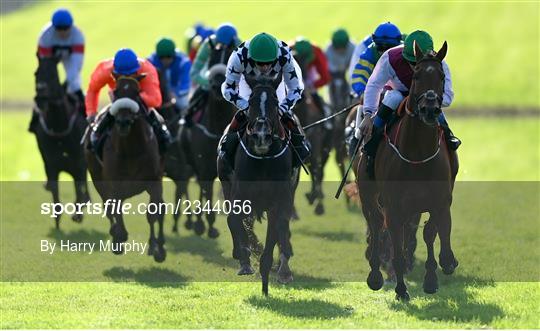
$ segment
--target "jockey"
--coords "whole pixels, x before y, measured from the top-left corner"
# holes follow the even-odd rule
[[[156,51],[148,59],[156,68],[162,71],[168,84],[168,89],[171,93],[171,97],[176,100],[175,106],[178,111],[184,110],[188,105],[189,92],[191,84],[189,74],[191,66],[191,62],[187,56],[176,49],[176,46],[173,40],[169,38],[161,38],[156,45]]]
[[[206,39],[199,49],[192,66],[189,74],[193,83],[198,85],[191,98],[192,102],[186,115],[186,123],[189,127],[191,124],[191,115],[204,107],[208,96],[209,83],[207,74],[210,57],[212,50],[218,46],[222,46],[230,48],[236,48],[240,43],[236,29],[231,23],[224,23],[218,27],[215,34]]]
[[[349,77],[351,76],[355,66],[358,61],[359,57],[367,48],[373,41],[372,42],[371,34],[367,35],[365,38],[355,46],[349,65]]]
[[[309,41],[302,37],[300,37],[290,46],[297,61],[305,65],[305,71],[304,83],[307,89],[311,94],[315,103],[319,109],[323,111],[323,116],[326,117],[330,116],[332,112],[331,108],[326,104],[322,98],[316,91],[330,82],[330,74],[328,68],[328,62],[324,53],[318,46],[314,45]],[[324,127],[329,130],[332,129],[332,121],[324,121]]]
[[[413,69],[415,64],[414,47],[414,41],[424,53],[433,49],[433,41],[430,35],[425,31],[417,30],[410,34],[406,39],[404,45],[391,48],[382,54],[374,69],[367,83],[364,95],[364,118],[355,131],[355,138],[359,139],[361,135],[367,134],[373,125],[373,132],[371,138],[364,146],[364,150],[368,156],[368,168],[373,165],[374,157],[379,143],[383,135],[384,127],[401,102],[407,94],[412,80]],[[442,107],[450,106],[454,95],[449,67],[444,60],[442,66],[445,75]],[[441,112],[438,121],[443,130],[448,147],[452,150],[456,150],[461,143],[459,139],[455,137],[449,127],[443,112]],[[379,97],[386,84],[393,88],[385,93],[382,101],[379,106]]]
[[[197,23],[192,27],[187,30],[185,34],[187,43],[186,51],[188,55],[190,60],[193,61],[199,48],[206,39],[214,33],[213,29],[209,27],[205,27],[202,23]]]
[[[38,40],[38,49],[37,54],[39,58],[50,57],[56,57],[61,61],[65,70],[68,97],[79,104],[79,109],[82,115],[85,116],[84,101],[84,95],[81,89],[81,71],[83,63],[85,42],[84,37],[80,29],[73,24],[73,19],[71,13],[65,9],[58,9],[53,13],[51,21],[42,30]],[[29,130],[33,130],[34,123],[37,123],[38,117],[37,113],[33,112]]]
[[[347,72],[348,68],[350,62],[355,48],[354,44],[350,40],[349,35],[345,29],[340,28],[333,32],[331,40],[325,51],[326,56],[328,61],[328,65],[330,73]]]
[[[165,125],[161,123],[161,119],[157,113],[153,108],[161,106],[162,100],[159,82],[159,78],[155,68],[148,60],[137,57],[133,50],[124,48],[117,51],[113,59],[109,59],[101,61],[92,74],[87,92],[86,105],[87,115],[89,122],[93,122],[96,117],[100,91],[107,84],[110,92],[116,88],[116,79],[120,76],[134,76],[145,75],[140,81],[140,100],[147,109],[146,118],[153,129],[157,137],[161,152],[164,152],[171,139],[170,134]],[[90,147],[96,150],[98,149],[96,143],[102,142],[103,133],[113,124],[114,118],[108,111],[103,116],[99,116],[97,122],[93,126],[90,142]]]
[[[244,126],[247,120],[246,112],[249,105],[248,101],[251,93],[251,86],[257,78],[263,77],[281,81],[276,91],[279,101],[279,113],[285,126],[291,130],[291,144],[298,153],[299,158],[303,161],[310,153],[303,134],[294,118],[292,110],[297,101],[301,98],[304,87],[301,70],[293,57],[289,48],[285,43],[266,33],[259,33],[249,40],[241,44],[228,60],[226,78],[222,86],[222,93],[225,99],[232,103],[238,110],[232,121],[221,145],[219,155],[229,160],[234,157],[234,152],[238,144],[238,140],[236,132]]]

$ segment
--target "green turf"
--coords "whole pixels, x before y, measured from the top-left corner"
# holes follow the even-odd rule
[[[237,25],[241,37],[245,39],[262,30],[275,34],[280,39],[289,40],[298,35],[303,35],[319,44],[326,45],[332,30],[339,26],[345,26],[357,40],[370,33],[378,23],[389,20],[399,25],[404,33],[420,28],[430,31],[438,48],[445,39],[449,42],[448,62],[451,68],[456,93],[455,104],[471,106],[539,106],[539,4],[535,2],[462,2],[412,3],[298,2],[294,3],[266,2],[262,8],[259,3],[239,2],[218,2],[202,4],[195,2],[139,2],[127,4],[122,2],[73,2],[47,1],[1,17],[2,23],[1,69],[2,77],[1,99],[28,100],[33,96],[32,74],[36,64],[35,53],[38,33],[57,6],[66,6],[72,10],[77,24],[84,30],[87,42],[83,81],[87,85],[89,75],[99,60],[112,56],[119,47],[132,47],[142,56],[147,56],[152,50],[156,39],[163,35],[171,35],[183,47],[183,33],[187,27],[200,20],[215,26],[227,19]]]

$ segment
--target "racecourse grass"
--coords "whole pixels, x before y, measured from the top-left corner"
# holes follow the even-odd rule
[[[51,12],[60,5],[72,10],[76,24],[82,28],[86,37],[86,54],[83,72],[83,85],[87,86],[90,73],[101,59],[110,58],[119,47],[133,47],[141,57],[149,55],[160,36],[168,35],[174,38],[180,48],[184,49],[184,31],[196,21],[202,21],[215,27],[224,21],[230,21],[237,25],[241,39],[247,39],[259,31],[269,32],[286,41],[302,35],[323,46],[327,43],[333,30],[340,26],[345,27],[355,39],[359,40],[371,32],[380,22],[391,21],[397,24],[403,32],[409,33],[417,29],[425,29],[432,34],[437,49],[445,39],[449,46],[447,61],[451,69],[456,93],[455,105],[478,107],[482,106],[539,107],[539,4],[535,2],[455,2],[449,1],[432,3],[420,2],[415,3],[373,2],[265,2],[262,8],[258,2],[184,2],[164,1],[127,3],[119,1],[42,1],[1,17],[1,83],[0,99],[29,102],[33,94],[33,72],[36,65],[35,54],[38,35],[42,27],[50,18]]]
[[[37,254],[40,239],[93,241],[108,238],[108,222],[96,217],[86,218],[83,224],[75,224],[64,215],[61,232],[56,232],[50,219],[39,214],[35,201],[46,202],[50,199],[39,183],[43,180],[42,164],[33,136],[25,131],[29,113],[4,111],[1,115],[2,205],[2,279],[30,279],[33,274],[40,280],[63,279],[99,280],[101,282],[2,282],[0,292],[1,328],[396,328],[540,328],[538,317],[540,292],[538,266],[540,259],[538,228],[538,188],[533,181],[538,181],[538,122],[537,118],[507,119],[450,119],[455,131],[465,141],[460,151],[462,171],[453,210],[453,246],[460,265],[453,276],[445,276],[438,270],[440,289],[436,295],[425,295],[422,290],[423,264],[426,250],[420,234],[415,271],[406,278],[412,298],[409,304],[396,303],[392,286],[386,286],[379,293],[369,290],[364,281],[368,269],[363,253],[365,246],[365,222],[355,208],[347,209],[344,202],[331,199],[338,175],[333,163],[327,167],[326,216],[316,217],[300,191],[297,200],[301,220],[291,224],[295,254],[291,262],[296,281],[288,286],[277,285],[273,274],[269,298],[262,297],[257,276],[245,278],[248,282],[197,282],[201,279],[220,280],[233,278],[236,264],[231,257],[231,243],[225,219],[218,216],[217,225],[223,236],[214,241],[198,237],[182,228],[179,236],[171,234],[171,216],[166,219],[167,260],[160,266],[149,257],[102,255],[93,260],[79,254],[66,255],[65,263],[51,263],[47,273],[47,257]],[[126,222],[131,239],[144,241],[148,232],[144,217],[128,217]],[[61,201],[71,201],[71,183],[64,183]],[[349,271],[356,277],[354,282],[332,282]],[[256,225],[258,234],[263,238],[265,224]],[[20,180],[38,182],[17,184],[6,182]],[[500,140],[501,132],[514,132]],[[166,200],[171,199],[168,187]]]

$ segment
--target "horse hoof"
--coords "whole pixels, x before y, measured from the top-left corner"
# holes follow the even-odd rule
[[[162,247],[157,249],[156,249],[153,255],[154,259],[154,261],[158,263],[162,263],[166,258],[166,250]]]
[[[252,267],[249,263],[244,263],[246,264],[242,264],[238,272],[237,271],[237,275],[241,276],[244,275],[251,275],[255,273],[254,269]]]
[[[268,284],[266,283],[267,284],[263,284],[262,287],[262,292],[265,297],[268,297]]]
[[[290,283],[293,281],[293,277],[292,273],[286,274],[280,274],[278,271],[278,276],[277,280],[280,284],[284,284],[285,285]]]
[[[113,240],[113,245],[114,243],[112,250],[111,248],[112,253],[116,255],[120,255],[124,253],[123,252],[122,246],[119,246],[118,249],[116,249],[114,248],[118,242],[114,241]]]
[[[446,265],[443,265],[441,262],[441,268],[443,272],[445,275],[449,275],[453,274],[455,270],[458,266],[459,264],[457,260],[456,259],[452,259],[454,260],[450,263]]]
[[[208,237],[212,239],[218,238],[220,234],[218,230],[217,229],[212,227],[208,229]]]
[[[384,284],[384,280],[382,274],[379,270],[372,270],[369,274],[367,281],[369,288],[375,291],[380,290]]]
[[[172,229],[172,232],[176,234],[179,234],[178,229],[178,228],[175,224]]]
[[[315,199],[312,193],[306,193],[305,195],[307,200],[308,200],[309,205],[312,205]]]
[[[185,221],[184,225],[187,230],[191,230],[193,227],[193,222],[189,219]]]
[[[325,213],[325,209],[322,203],[320,203],[316,206],[315,210],[315,214],[318,215],[323,215]]]
[[[404,302],[406,302],[410,301],[410,297],[407,291],[404,291],[406,292],[399,294],[398,292],[396,295],[396,300]]]
[[[81,214],[75,214],[71,216],[72,221],[73,221],[77,223],[81,223],[83,219],[83,215]]]
[[[194,230],[197,235],[201,236],[205,231],[205,226],[203,221],[201,219],[200,221],[196,221],[194,225]]]

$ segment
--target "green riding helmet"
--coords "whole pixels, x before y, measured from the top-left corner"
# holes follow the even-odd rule
[[[333,32],[331,41],[334,48],[345,48],[349,42],[350,39],[348,34],[346,30],[342,28],[340,28]]]
[[[434,49],[432,37],[426,32],[421,30],[416,30],[407,36],[404,42],[404,49],[402,55],[404,59],[410,62],[414,62],[416,61],[414,53],[414,43],[416,40],[416,43],[424,53]]]
[[[276,38],[269,34],[265,33],[259,33],[252,38],[249,44],[248,49],[248,57],[256,62],[271,62],[275,61],[278,57],[279,46]]]
[[[296,39],[294,46],[294,51],[297,56],[309,63],[313,60],[315,56],[312,44],[311,45],[310,41],[302,37],[300,37]]]
[[[175,51],[176,47],[174,42],[172,39],[168,38],[161,38],[156,45],[156,53],[158,57],[172,57],[175,55]]]

